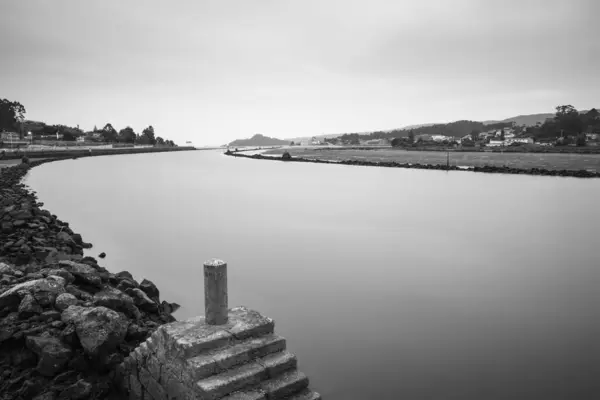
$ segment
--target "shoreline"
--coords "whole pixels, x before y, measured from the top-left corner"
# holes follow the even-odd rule
[[[100,399],[109,398],[116,399],[127,398],[126,394],[120,393],[114,384],[121,362],[161,325],[177,320],[171,314],[180,307],[176,304],[160,300],[160,292],[154,283],[145,279],[138,283],[128,271],[112,272],[102,267],[94,257],[84,256],[84,249],[93,248],[65,222],[43,208],[36,195],[23,181],[30,169],[49,162],[73,159],[64,156],[32,161],[4,168],[0,170],[0,374],[0,400],[29,398],[58,399],[81,398]]]
[[[381,162],[350,160],[344,160],[336,161],[311,159],[291,156],[290,158],[274,157],[270,157],[259,154],[252,155],[238,154],[238,152],[228,151],[223,154],[228,156],[266,160],[288,162],[299,162],[325,164],[345,165],[378,167],[393,168],[420,169],[451,171],[467,171],[485,173],[494,173],[523,175],[546,176],[572,177],[579,178],[600,178],[600,173],[583,170],[551,170],[540,168],[523,169],[517,168],[489,166],[477,167],[461,167],[453,165],[427,164],[415,164],[392,162]]]

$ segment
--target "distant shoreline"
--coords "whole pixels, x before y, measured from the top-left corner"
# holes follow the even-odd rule
[[[521,175],[551,176],[560,177],[591,178],[600,178],[600,173],[583,170],[550,170],[542,168],[534,168],[526,169],[503,166],[486,166],[462,167],[451,165],[409,163],[387,162],[385,161],[381,162],[358,160],[342,160],[336,161],[312,159],[291,156],[290,158],[285,159],[281,157],[270,157],[260,154],[250,155],[240,154],[237,152],[228,150],[225,154],[229,156],[265,160],[288,162],[299,162],[325,164],[364,166],[394,168],[421,169],[451,171],[464,171]]]

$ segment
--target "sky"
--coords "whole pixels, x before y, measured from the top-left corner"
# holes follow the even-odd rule
[[[417,0],[301,0],[129,1],[107,0],[0,0],[0,97],[21,102],[27,110],[26,119],[80,127],[86,131],[110,123],[118,130],[130,125],[137,132],[152,124],[157,135],[180,144],[218,145],[257,134],[281,138],[391,129],[421,123],[500,119],[523,114],[553,112],[557,105],[570,104],[581,110],[600,106],[600,0]]]

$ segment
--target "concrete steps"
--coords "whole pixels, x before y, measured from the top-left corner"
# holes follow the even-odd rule
[[[286,350],[286,340],[274,333],[274,321],[254,311],[241,307],[230,310],[228,322],[223,325],[213,326],[205,323],[204,317],[193,318],[185,321],[179,321],[160,327],[150,339],[135,352],[141,353],[134,358],[150,373],[167,394],[167,399],[226,400],[321,400],[321,395],[308,390],[309,380],[305,375],[297,370],[297,357]],[[151,388],[148,383],[143,388],[151,393],[161,392]],[[165,360],[160,368],[155,368],[156,360]]]

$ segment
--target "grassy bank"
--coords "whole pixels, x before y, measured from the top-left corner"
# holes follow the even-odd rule
[[[450,166],[475,167],[482,167],[486,166],[515,168],[520,169],[530,169],[535,168],[549,170],[583,170],[600,172],[600,154],[571,154],[549,153],[512,153],[484,152],[462,152],[452,151],[448,153]],[[447,153],[438,151],[409,151],[391,148],[371,149],[349,149],[305,148],[301,149],[289,148],[265,151],[263,155],[280,156],[286,149],[292,156],[311,160],[340,161],[388,162],[415,164],[446,165],[447,161]]]

